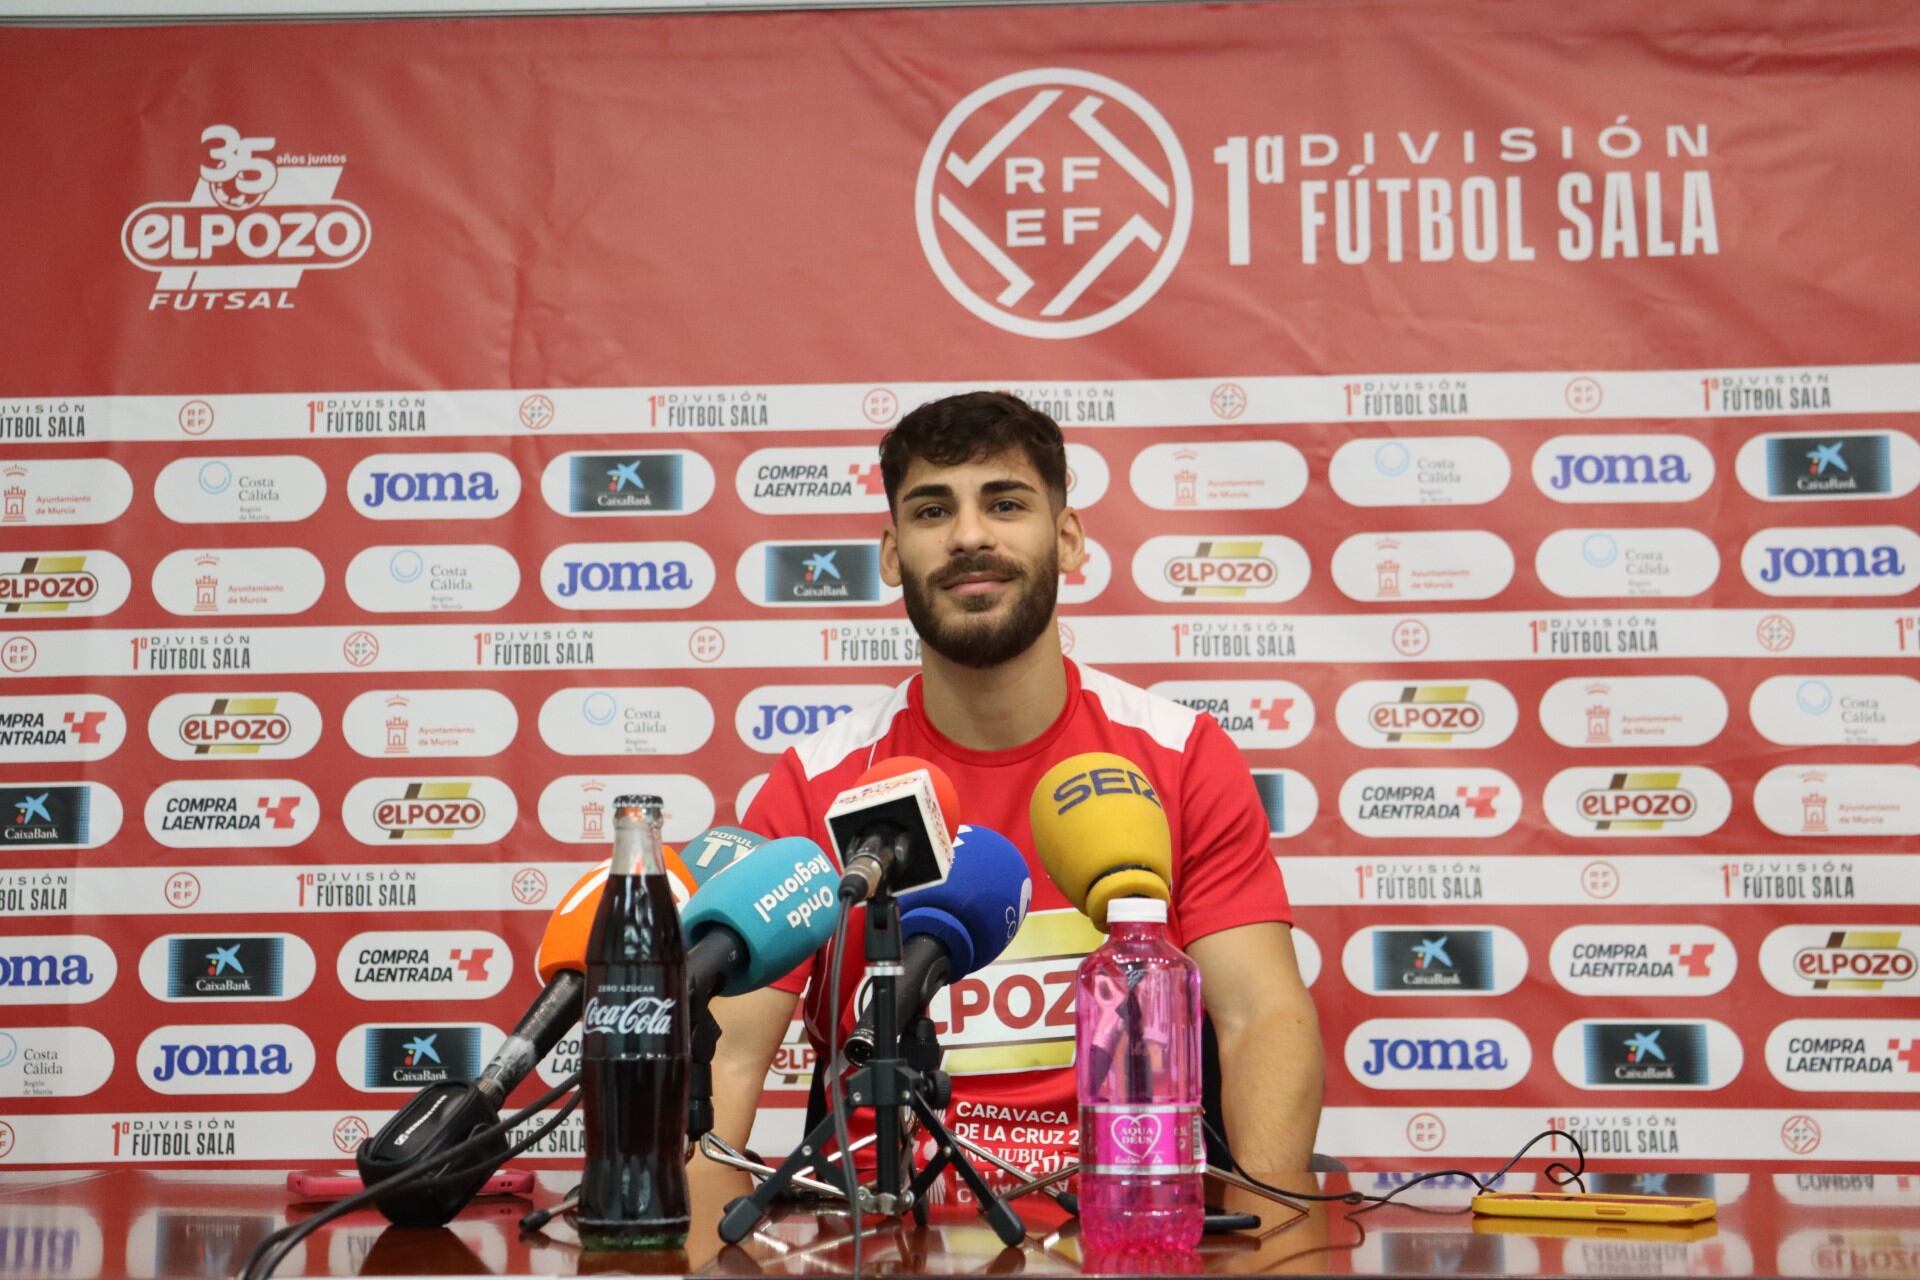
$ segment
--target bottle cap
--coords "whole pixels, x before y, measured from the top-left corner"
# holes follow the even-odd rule
[[[1164,900],[1148,897],[1118,897],[1107,903],[1107,921],[1109,925],[1120,923],[1165,923],[1167,919],[1167,904]]]

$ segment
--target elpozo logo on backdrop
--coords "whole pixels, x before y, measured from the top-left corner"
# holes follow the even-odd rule
[[[381,845],[391,841],[433,841],[454,844],[493,844],[505,836],[517,820],[518,810],[513,791],[497,778],[480,776],[456,779],[407,777],[369,778],[353,785],[342,804],[343,821],[350,835],[362,844]]]
[[[1920,944],[1920,927],[1891,925],[1878,926],[1807,924],[1782,926],[1770,932],[1760,947],[1759,960],[1762,974],[1772,987],[1788,995],[1826,997],[1920,997],[1920,960],[1915,953]]]
[[[1493,681],[1432,679],[1415,681],[1359,681],[1345,689],[1336,703],[1336,721],[1346,739],[1362,747],[1408,749],[1493,747],[1505,741],[1518,725],[1518,705],[1507,688]]]
[[[1135,91],[1103,75],[1067,68],[1043,68],[1006,75],[973,92],[951,109],[928,142],[915,185],[915,220],[921,247],[940,284],[973,315],[1001,329],[1033,338],[1071,339],[1103,331],[1140,309],[1169,278],[1186,244],[1193,217],[1192,179],[1184,152],[1163,115]]]
[[[131,576],[123,560],[109,552],[92,549],[73,552],[16,552],[0,557],[0,613],[25,619],[52,616],[98,616],[112,613],[125,603],[131,589]]]
[[[1548,781],[1541,800],[1548,818],[1559,831],[1576,836],[1682,837],[1704,835],[1718,829],[1732,813],[1732,793],[1718,773],[1701,766],[1654,766],[1630,767],[1586,766],[1563,770]]]
[[[147,310],[288,309],[306,271],[348,267],[365,255],[373,231],[362,208],[333,194],[345,168],[345,156],[335,154],[274,153],[277,137],[244,135],[232,125],[215,123],[201,133],[206,156],[188,200],[152,202],[134,209],[121,228],[121,249],[131,264],[158,275]]]
[[[1292,599],[1305,589],[1312,569],[1305,549],[1295,540],[1278,534],[1258,536],[1161,535],[1144,540],[1136,552],[1131,567],[1136,587],[1151,600],[1178,603],[1197,599],[1222,602],[1277,603]]]
[[[248,760],[287,759],[306,755],[320,739],[323,719],[314,701],[300,693],[277,691],[251,694],[190,693],[169,695],[158,702],[149,716],[148,730],[153,749],[169,759],[191,761],[232,758]]]

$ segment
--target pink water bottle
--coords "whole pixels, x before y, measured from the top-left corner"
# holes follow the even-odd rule
[[[1109,939],[1078,968],[1076,997],[1077,1071],[1082,1165],[1078,1189],[1082,1244],[1103,1253],[1184,1251],[1196,1245],[1202,1231],[1205,1152],[1201,1131],[1201,979],[1197,965],[1167,938],[1167,903],[1139,897],[1113,899],[1108,908]]]

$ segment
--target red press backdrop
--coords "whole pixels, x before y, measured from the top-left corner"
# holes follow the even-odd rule
[[[673,840],[733,817],[779,747],[912,670],[912,633],[871,574],[879,432],[924,398],[980,384],[1018,389],[1062,420],[1096,560],[1062,595],[1073,655],[1218,714],[1260,778],[1329,1052],[1324,1149],[1365,1168],[1501,1156],[1553,1120],[1621,1167],[1899,1164],[1920,1140],[1920,913],[1920,608],[1914,230],[1920,174],[1901,124],[1920,109],[1915,5],[1443,3],[929,11],[0,33],[4,235],[7,325],[0,334],[0,1004],[0,1165],[338,1160],[424,1078],[472,1069],[531,998],[530,947],[559,892],[599,850],[604,798],[637,783],[668,796]],[[1045,965],[1010,960],[963,991],[958,1036],[1048,1040]],[[764,1136],[792,1133],[806,1059],[796,1040],[777,1066]]]

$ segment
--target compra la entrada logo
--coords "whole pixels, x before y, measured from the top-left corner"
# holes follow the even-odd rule
[[[1193,217],[1193,182],[1183,150],[1165,118],[1138,93],[1114,80],[1083,70],[1047,67],[1004,76],[971,93],[950,111],[933,134],[919,170],[915,199],[916,226],[923,251],[941,283],[968,311],[996,327],[1028,337],[1064,340],[1101,332],[1135,312],[1166,282],[1185,248]]]
[[[204,156],[190,197],[184,201],[156,201],[139,206],[123,222],[120,245],[129,262],[157,276],[148,310],[292,309],[293,293],[308,270],[349,267],[363,256],[371,240],[371,223],[360,206],[334,196],[347,159],[339,153],[276,152],[276,137],[244,135],[232,125],[213,124],[201,132]]]

